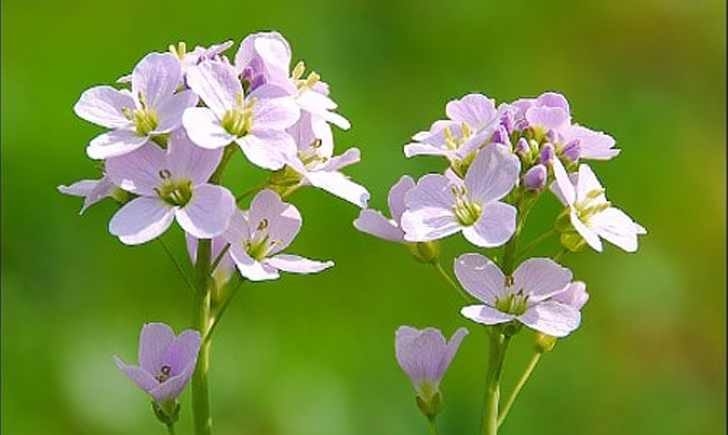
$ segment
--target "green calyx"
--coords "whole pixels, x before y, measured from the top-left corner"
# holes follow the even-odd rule
[[[433,241],[419,242],[407,243],[407,246],[416,260],[423,263],[435,263],[438,261],[440,250],[440,246],[439,241],[435,240]]]
[[[231,109],[227,110],[222,117],[221,122],[222,127],[229,133],[237,137],[242,137],[249,133],[249,132],[252,127],[252,118],[253,116],[252,107],[255,103],[256,99],[252,98],[246,103],[244,102],[242,93],[239,93],[237,97],[237,105]]]
[[[155,415],[160,422],[166,425],[173,425],[179,420],[180,405],[176,399],[172,399],[162,402],[152,401],[152,408]]]
[[[576,252],[582,249],[586,244],[585,240],[579,233],[574,230],[565,232],[561,233],[560,241],[562,246],[571,252]]]
[[[441,410],[443,406],[442,396],[435,386],[428,382],[423,382],[418,389],[418,393],[416,397],[417,408],[429,419],[434,419]]]
[[[165,180],[160,188],[156,188],[155,190],[160,198],[169,205],[183,207],[189,202],[192,197],[192,182],[189,180],[170,180],[171,174],[166,170],[161,170],[159,176]]]

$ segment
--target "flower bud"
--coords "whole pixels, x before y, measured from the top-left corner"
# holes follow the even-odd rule
[[[524,177],[524,183],[527,188],[533,190],[540,190],[545,186],[548,174],[546,166],[542,164],[538,164],[527,171]]]
[[[544,145],[541,150],[540,155],[540,159],[541,163],[548,164],[552,162],[554,158],[555,153],[553,144],[549,142]]]
[[[492,143],[496,143],[506,145],[510,147],[511,144],[507,130],[501,124],[493,134],[492,139]]]
[[[440,250],[440,243],[436,240],[431,241],[407,243],[407,245],[411,253],[419,262],[428,263],[433,263],[438,262]]]
[[[535,342],[534,344],[537,352],[542,353],[550,352],[553,348],[555,346],[556,338],[552,336],[539,332],[535,335]]]
[[[579,139],[575,139],[566,144],[561,154],[571,162],[575,162],[579,159],[581,149],[580,148],[580,143]]]
[[[529,151],[530,151],[528,143],[526,139],[522,137],[517,141],[517,143],[515,149],[515,153],[524,158],[529,155]]]
[[[515,123],[514,116],[512,111],[506,111],[502,116],[500,122],[501,126],[503,126],[509,134],[513,132],[514,130]]]

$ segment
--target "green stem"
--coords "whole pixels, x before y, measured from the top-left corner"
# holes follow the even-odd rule
[[[212,334],[220,319],[226,310],[228,306],[236,294],[239,289],[245,281],[245,279],[241,279],[237,285],[231,290],[221,306],[217,311],[212,317],[209,325],[207,330],[202,339],[202,343],[204,344],[211,338]]]
[[[434,417],[432,418],[428,418],[428,423],[429,435],[438,435],[437,429],[435,423],[435,419]]]
[[[520,258],[527,253],[529,249],[541,242],[547,239],[556,233],[555,229],[552,229],[542,234],[525,245],[516,255],[516,259]]]
[[[177,271],[184,281],[188,288],[194,292],[196,291],[195,287],[190,279],[185,272],[181,264],[177,259],[164,241],[161,237],[157,238],[163,248],[172,261]]]
[[[464,292],[460,286],[449,276],[442,266],[439,261],[436,261],[431,263],[439,274],[449,285],[455,289],[458,294],[462,297],[465,302],[470,304],[472,301]]]
[[[219,184],[220,182],[225,168],[235,151],[238,145],[234,142],[225,147],[223,155],[219,164],[217,168],[213,174],[210,179],[210,183],[215,184]]]
[[[554,256],[553,260],[557,262],[558,261],[567,253],[569,252],[567,249],[563,248]]]
[[[531,358],[525,370],[517,382],[507,400],[498,418],[498,426],[502,425],[502,424],[505,419],[517,396],[525,384],[543,354],[542,352],[537,351]]]
[[[262,183],[256,186],[245,191],[238,196],[236,198],[236,202],[239,203],[244,199],[249,196],[252,195],[265,188],[269,186],[269,181],[267,180]]]
[[[229,250],[231,246],[229,242],[220,252],[213,262],[212,263],[210,269],[211,270],[210,275],[214,274],[220,262],[224,256]]]
[[[197,365],[192,381],[192,385],[194,424],[196,435],[211,435],[211,419],[209,409],[209,399],[207,381],[207,374],[209,366],[209,356],[210,340],[201,344],[198,356]],[[201,239],[198,244],[196,271],[197,275],[197,289],[195,293],[195,313],[192,327],[204,334],[208,328],[210,317],[210,273],[211,239]]]
[[[497,435],[498,427],[498,411],[500,392],[500,379],[506,352],[510,337],[505,335],[495,326],[490,334],[490,344],[488,366],[486,377],[486,389],[483,412],[482,435]]]
[[[166,425],[167,429],[169,435],[174,435],[176,434],[174,426],[174,424],[168,424]]]

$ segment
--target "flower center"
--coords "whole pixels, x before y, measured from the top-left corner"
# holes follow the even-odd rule
[[[447,149],[453,151],[457,150],[469,139],[472,134],[472,131],[468,123],[462,122],[461,126],[460,137],[455,137],[450,130],[449,126],[444,128],[443,132],[445,140],[445,145]]]
[[[524,313],[528,306],[529,295],[525,294],[522,288],[518,292],[512,293],[505,297],[496,299],[495,308],[502,312],[515,315],[520,315]]]
[[[256,98],[251,98],[245,103],[243,93],[238,93],[236,106],[226,111],[221,120],[222,127],[229,133],[235,136],[240,137],[244,136],[249,133],[252,126],[252,119],[253,115],[252,106],[256,103]]]
[[[321,139],[315,139],[309,146],[303,150],[298,151],[298,156],[301,161],[306,168],[312,170],[320,164],[324,164],[328,161],[328,157],[321,155],[320,151],[321,143]]]
[[[156,375],[155,378],[158,382],[163,383],[170,377],[171,369],[170,365],[165,365],[161,367],[159,374]]]
[[[303,61],[299,61],[294,68],[291,74],[291,77],[296,86],[299,91],[310,89],[320,80],[320,75],[314,72],[310,72],[306,79],[302,78],[305,71],[305,64]]]
[[[252,238],[244,242],[244,247],[249,256],[258,261],[260,261],[267,257],[275,248],[283,243],[282,240],[270,240],[270,235],[267,230],[269,226],[269,222],[267,219],[263,219],[258,225]]]
[[[192,196],[192,182],[189,180],[173,180],[171,172],[166,169],[159,170],[159,175],[162,180],[161,187],[154,189],[160,198],[169,205],[183,207],[189,202]]]
[[[455,186],[452,187],[453,196],[456,198],[456,202],[452,209],[459,223],[464,226],[469,226],[474,224],[478,220],[482,213],[482,207],[477,203],[471,200],[467,196],[467,189],[464,185],[459,188]]]
[[[604,189],[595,189],[588,192],[585,199],[575,204],[578,219],[583,222],[587,222],[593,216],[611,207],[611,203],[603,197]]]
[[[127,107],[122,107],[121,110],[126,118],[134,122],[137,136],[144,137],[156,129],[159,124],[159,119],[155,109],[150,107],[145,96],[140,92],[138,96],[140,107],[136,109],[132,110]]]

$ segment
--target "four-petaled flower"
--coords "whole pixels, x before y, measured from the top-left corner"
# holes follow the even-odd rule
[[[224,232],[236,206],[234,197],[226,188],[208,183],[210,177],[218,166],[222,156],[222,150],[206,150],[191,143],[182,129],[178,129],[171,136],[166,151],[152,142],[132,153],[107,160],[107,173],[113,182],[121,188],[139,196],[123,206],[114,216],[109,224],[109,231],[125,244],[140,244],[156,238],[170,226],[175,217],[185,231],[198,238],[211,238]]]
[[[421,330],[408,326],[402,326],[396,331],[395,341],[396,358],[400,366],[410,379],[418,393],[423,399],[428,400],[438,392],[439,384],[453,359],[463,339],[468,333],[467,328],[458,328],[448,343],[440,331],[434,328],[428,328]]]
[[[138,366],[125,364],[118,356],[114,356],[117,367],[121,370],[144,391],[152,396],[156,402],[161,403],[173,400],[182,392],[194,372],[201,342],[200,332],[193,330],[186,330],[176,337],[173,331],[168,325],[160,323],[150,323],[143,326],[140,336],[138,354]]]
[[[231,65],[218,61],[204,61],[198,65],[187,68],[187,82],[191,89],[196,92],[208,107],[193,107],[186,110],[181,120],[191,140],[199,146],[208,149],[216,149],[224,147],[234,142],[238,144],[247,158],[254,164],[265,169],[277,170],[284,166],[288,156],[296,154],[296,146],[293,140],[284,130],[294,124],[299,119],[299,109],[295,102],[279,87],[272,85],[261,86],[251,93],[245,95],[242,85]]]
[[[628,252],[633,252],[637,250],[638,244],[637,236],[647,232],[645,228],[635,222],[621,210],[611,206],[604,193],[604,189],[589,166],[585,164],[580,164],[578,172],[569,177],[560,161],[556,159],[553,163],[555,182],[550,186],[552,190],[563,204],[567,207],[567,211],[571,224],[578,234],[595,250],[601,252],[602,248],[601,237]]]
[[[547,258],[532,258],[525,261],[509,276],[504,275],[499,267],[482,255],[470,253],[458,257],[455,262],[455,274],[465,290],[485,304],[468,306],[461,309],[461,314],[476,322],[488,325],[501,324],[516,320],[533,329],[555,337],[564,337],[577,328],[580,322],[580,313],[577,307],[550,298],[565,290],[572,277],[572,272]]]
[[[354,222],[354,226],[359,230],[383,239],[395,242],[405,243],[405,233],[401,226],[401,220],[402,216],[405,211],[405,194],[414,187],[415,183],[411,176],[405,175],[390,189],[388,197],[388,205],[392,219],[387,219],[381,212],[370,209],[362,209],[358,217]]]
[[[87,154],[94,159],[103,159],[129,153],[145,145],[152,137],[171,132],[181,124],[183,114],[186,108],[197,105],[198,99],[194,92],[187,90],[175,93],[182,80],[182,71],[178,60],[170,53],[150,53],[142,59],[134,69],[131,76],[131,90],[118,90],[109,86],[97,86],[84,92],[74,108],[77,115],[86,120],[113,130],[98,136],[91,141],[87,149]]]
[[[405,196],[406,210],[402,216],[402,227],[406,233],[405,240],[415,242],[437,240],[460,231],[469,241],[477,246],[490,248],[502,245],[509,240],[515,230],[517,209],[512,205],[499,201],[510,192],[518,178],[520,170],[520,160],[502,145],[490,144],[480,151],[468,171],[463,182],[459,183],[443,175],[431,174],[423,176],[414,188],[408,191]]]
[[[279,271],[305,274],[319,272],[334,265],[333,261],[319,262],[295,255],[277,254],[290,244],[298,233],[302,223],[301,215],[295,207],[282,201],[274,191],[265,188],[255,196],[247,212],[236,211],[231,220],[228,229],[223,236],[230,244],[230,253],[240,272],[244,277],[252,281],[272,280],[279,278]]]

